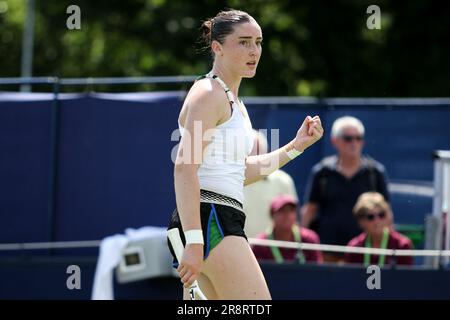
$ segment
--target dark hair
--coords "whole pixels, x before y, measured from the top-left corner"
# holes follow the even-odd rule
[[[236,25],[249,22],[254,19],[247,13],[239,10],[230,9],[223,11],[219,12],[214,18],[211,18],[203,22],[201,26],[202,34],[202,38],[205,45],[205,49],[210,49],[212,41],[216,40],[223,45],[225,37],[233,32]]]

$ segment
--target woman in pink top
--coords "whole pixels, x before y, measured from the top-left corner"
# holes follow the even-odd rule
[[[359,197],[355,206],[353,212],[364,232],[351,240],[347,245],[353,247],[360,247],[390,249],[414,249],[411,240],[394,230],[391,225],[392,217],[392,213],[388,204],[380,193],[374,192],[366,192]],[[365,266],[372,265],[378,265],[381,267],[387,264],[394,264],[394,258],[396,264],[405,265],[413,265],[413,258],[410,256],[400,256],[396,257],[390,256],[370,254],[347,253],[345,260],[348,263],[353,263],[364,264]]]

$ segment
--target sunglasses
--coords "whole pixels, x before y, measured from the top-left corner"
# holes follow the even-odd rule
[[[367,214],[363,217],[369,221],[374,221],[377,216],[380,219],[384,219],[386,217],[386,213],[387,212],[383,211],[375,214]]]
[[[351,142],[355,140],[359,142],[363,140],[364,139],[363,136],[354,136],[348,135],[344,135],[340,137],[342,138],[341,139],[345,141],[346,142]]]

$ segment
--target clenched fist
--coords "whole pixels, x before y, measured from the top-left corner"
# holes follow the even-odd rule
[[[324,130],[323,130],[320,118],[318,115],[313,117],[307,116],[299,129],[295,138],[292,142],[295,149],[299,151],[303,151],[310,146],[319,140],[323,135]]]

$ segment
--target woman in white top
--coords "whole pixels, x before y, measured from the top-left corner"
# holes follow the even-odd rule
[[[264,155],[249,156],[253,145],[253,133],[250,120],[244,104],[237,98],[241,78],[251,78],[255,75],[262,49],[262,31],[255,19],[245,12],[236,10],[221,11],[217,16],[204,22],[202,26],[204,38],[213,55],[213,66],[211,72],[194,83],[185,100],[179,116],[179,125],[182,136],[175,164],[174,174],[177,209],[173,213],[169,228],[179,227],[185,247],[182,259],[177,269],[186,289],[197,279],[201,289],[209,299],[271,299],[265,279],[248,243],[244,231],[245,216],[242,210],[244,184],[253,183],[286,164],[322,137],[323,131],[319,117],[306,117],[293,140],[279,149]],[[185,299],[188,293],[185,289]]]

